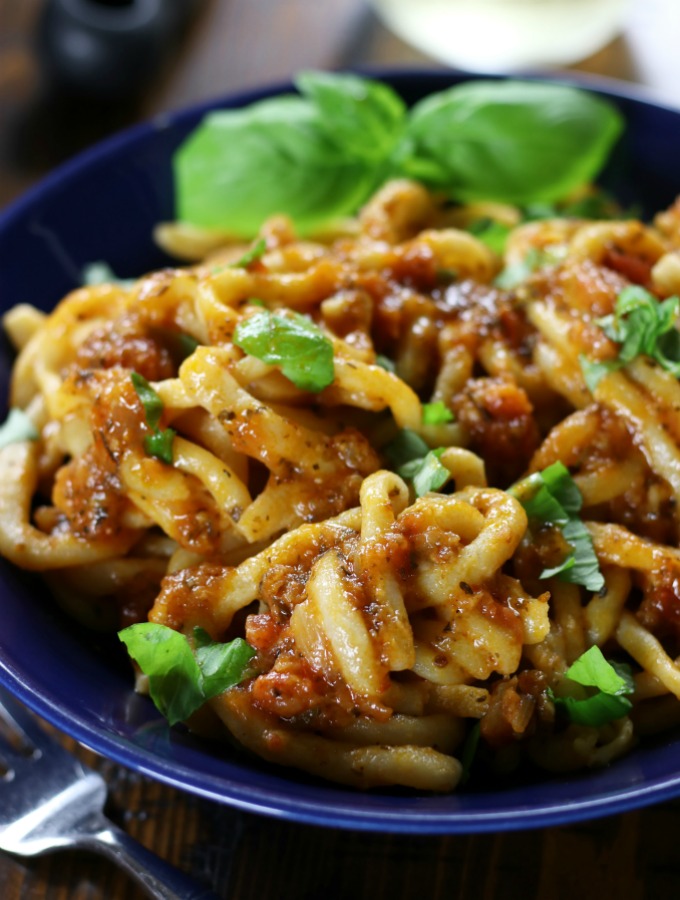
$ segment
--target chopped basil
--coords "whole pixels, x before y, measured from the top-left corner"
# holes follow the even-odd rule
[[[555,245],[539,249],[532,246],[523,259],[509,265],[497,276],[494,282],[495,286],[508,290],[513,290],[524,282],[535,272],[542,267],[556,265],[563,261],[566,253],[566,247]]]
[[[579,362],[589,391],[594,392],[604,376],[618,370],[641,355],[646,355],[676,377],[680,377],[680,332],[678,328],[678,314],[680,310],[680,298],[674,296],[661,301],[644,288],[630,284],[619,293],[613,313],[595,320],[609,339],[621,346],[615,360],[594,361],[582,355]]]
[[[597,727],[625,716],[633,706],[627,695],[633,694],[634,685],[629,667],[623,664],[611,663],[605,659],[599,647],[593,646],[578,658],[566,671],[566,677],[571,681],[583,687],[596,689],[594,693],[588,692],[584,697],[550,695],[554,702],[565,709],[571,720],[579,724]]]
[[[152,429],[152,433],[146,436],[144,442],[145,449],[148,454],[155,457],[168,464],[172,464],[173,458],[173,443],[176,432],[171,428],[160,430],[159,425],[163,411],[163,404],[161,398],[141,374],[134,371],[131,375],[131,380],[144,409],[147,425]]]
[[[302,234],[356,211],[383,181],[396,177],[415,178],[456,201],[493,200],[517,204],[552,203],[568,196],[576,189],[595,180],[623,128],[623,120],[615,106],[582,90],[562,85],[517,80],[465,82],[421,100],[409,110],[389,85],[348,73],[303,72],[296,80],[297,92],[262,100],[243,108],[210,112],[180,147],[173,160],[178,219],[198,226],[220,228],[240,236],[253,237],[264,220],[274,213],[287,213]]]
[[[35,425],[26,413],[22,410],[18,408],[11,408],[6,419],[0,426],[0,449],[11,444],[27,441],[33,441],[38,439],[39,433]]]
[[[278,366],[283,374],[300,389],[317,393],[333,382],[334,375],[333,347],[331,342],[309,318],[297,313],[285,316],[262,310],[239,323],[234,332],[233,342],[247,353],[269,364]]]
[[[238,260],[231,264],[231,267],[236,268],[246,268],[259,259],[264,255],[267,249],[266,239],[260,238]]]
[[[173,461],[173,444],[176,433],[171,427],[163,430],[157,430],[151,434],[146,436],[144,442],[144,446],[146,451],[150,456],[154,456],[167,464],[171,465]]]
[[[622,367],[618,360],[596,361],[590,359],[584,355],[580,353],[579,360],[582,373],[587,387],[593,394],[602,379],[612,372]]]
[[[185,635],[166,626],[153,623],[140,623],[126,628],[119,632],[119,638],[126,646],[129,653],[149,680],[150,695],[156,706],[172,725],[187,719],[209,699],[238,684],[250,674],[249,665],[255,652],[243,639],[238,638],[228,643],[213,642],[203,629],[194,629],[194,651]]]
[[[440,457],[445,448],[440,448],[430,451],[421,461],[409,477],[411,477],[416,496],[420,497],[431,491],[437,491],[444,486],[451,476],[450,472],[440,461]]]
[[[624,365],[641,355],[647,355],[676,377],[680,376],[680,333],[677,327],[680,298],[674,296],[661,301],[641,286],[631,285],[619,292],[614,314],[600,318],[597,322],[610,339],[621,345],[618,355],[619,364]]]
[[[560,564],[541,573],[540,578],[558,577],[562,581],[583,585],[589,590],[598,591],[604,586],[604,581],[588,530],[579,517],[582,504],[582,497],[567,468],[559,461],[540,472],[530,474],[507,491],[521,502],[529,519],[530,527],[537,525],[550,525],[559,529],[571,550]]]
[[[384,452],[393,467],[397,470],[408,462],[422,458],[427,455],[430,449],[426,442],[415,432],[407,427],[399,431],[395,438],[384,447]]]
[[[415,494],[419,497],[430,491],[438,491],[450,478],[450,472],[439,460],[445,448],[438,448],[432,451],[424,440],[415,432],[405,428],[384,448],[384,452],[395,470],[402,478],[412,481]]]
[[[422,409],[422,421],[424,425],[436,425],[448,423],[454,421],[454,413],[440,400],[423,404]]]
[[[144,409],[147,425],[153,429],[157,429],[163,412],[163,404],[161,398],[144,377],[136,372],[132,372],[131,377],[132,383]]]

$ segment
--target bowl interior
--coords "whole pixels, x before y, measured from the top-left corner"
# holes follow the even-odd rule
[[[0,598],[4,622],[0,634],[0,680],[37,712],[90,747],[123,764],[190,791],[249,810],[317,824],[401,832],[454,833],[543,826],[617,812],[680,793],[679,739],[670,735],[604,770],[570,778],[518,777],[511,784],[447,796],[418,796],[404,792],[356,793],[268,767],[225,749],[202,744],[178,728],[170,732],[149,701],[133,694],[131,670],[118,642],[85,634],[57,610],[39,579],[0,561]],[[0,220],[0,301],[3,309],[25,301],[47,310],[79,282],[84,265],[103,259],[121,277],[133,276],[170,263],[152,242],[153,225],[173,217],[172,152],[212,104],[139,126],[87,152],[62,167],[7,210]],[[597,84],[593,87],[621,107],[629,127],[602,181],[627,204],[637,203],[647,216],[669,205],[680,192],[680,113]],[[410,102],[462,79],[447,73],[403,72],[379,74]],[[0,396],[6,397],[12,354],[4,337],[0,362]],[[285,85],[228,99],[214,105],[237,106],[290,87]]]

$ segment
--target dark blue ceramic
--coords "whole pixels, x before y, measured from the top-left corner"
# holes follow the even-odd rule
[[[79,632],[56,608],[39,580],[2,563],[0,567],[0,681],[41,716],[107,757],[153,778],[232,806],[293,821],[378,831],[432,833],[466,833],[556,825],[620,812],[680,795],[680,736],[676,734],[641,749],[604,770],[571,777],[516,778],[513,782],[446,796],[418,796],[404,792],[357,793],[265,766],[223,748],[207,746],[179,729],[169,730],[148,701],[133,694],[133,677],[120,645]],[[119,276],[136,275],[168,262],[152,243],[152,226],[173,216],[173,196],[170,159],[175,148],[206,111],[207,105],[137,127],[87,152],[55,172],[0,217],[0,302],[3,309],[22,301],[48,309],[76,284],[84,264],[105,259]],[[602,84],[584,84],[618,103],[628,122],[627,133],[607,173],[605,181],[625,202],[638,201],[648,213],[670,204],[680,191],[680,113]],[[444,73],[379,73],[410,101],[454,83],[459,77]],[[0,396],[5,397],[11,356],[6,342],[0,353]],[[277,88],[228,99],[217,106],[238,106],[282,89]]]

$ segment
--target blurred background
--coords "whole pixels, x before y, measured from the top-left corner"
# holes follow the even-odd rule
[[[680,58],[675,41],[680,33],[680,3],[676,0],[373,0],[185,0],[0,0],[0,208],[58,163],[96,140],[140,120],[230,92],[286,79],[304,67],[333,69],[368,66],[451,66],[490,71],[569,71],[634,82],[666,104],[680,106]]]

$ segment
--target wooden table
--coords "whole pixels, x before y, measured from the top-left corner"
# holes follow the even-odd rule
[[[463,900],[557,900],[579,896],[582,900],[612,896],[625,900],[680,897],[680,861],[676,837],[680,832],[680,802],[670,802],[648,809],[581,825],[496,835],[437,837],[384,836],[300,826],[240,813],[167,788],[79,749],[79,754],[106,775],[111,789],[111,814],[133,835],[157,853],[211,884],[221,896],[235,900],[315,900],[321,898]],[[129,101],[112,104],[64,101],[50,95],[34,50],[33,33],[43,5],[41,0],[0,0],[0,208],[66,157],[108,133],[139,119],[224,93],[287,78],[301,68],[341,68],[356,65],[440,66],[386,32],[363,0],[208,0],[171,60]],[[676,44],[680,31],[680,4],[675,0],[634,1],[624,35],[576,69],[639,83],[668,104],[680,106],[680,58]],[[5,900],[136,900],[143,895],[109,864],[86,854],[68,853],[27,861],[0,855],[0,899]]]

